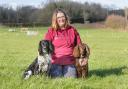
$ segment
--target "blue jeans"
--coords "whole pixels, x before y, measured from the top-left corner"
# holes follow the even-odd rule
[[[49,74],[52,78],[61,77],[67,77],[76,78],[77,76],[76,68],[75,65],[64,65],[52,64],[51,67]]]

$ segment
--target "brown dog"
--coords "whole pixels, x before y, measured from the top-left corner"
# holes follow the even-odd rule
[[[90,53],[90,49],[88,45],[83,43],[79,45],[76,45],[73,52],[73,55],[75,58],[76,63],[75,63],[77,71],[77,77],[80,78],[84,78],[88,76],[88,61]]]

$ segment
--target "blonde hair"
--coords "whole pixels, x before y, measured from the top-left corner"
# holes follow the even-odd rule
[[[68,16],[67,15],[62,9],[56,9],[53,13],[52,19],[52,23],[51,27],[55,30],[59,29],[59,27],[57,21],[57,13],[61,12],[62,13],[64,14],[66,21],[64,28],[65,26],[65,28],[70,25]]]

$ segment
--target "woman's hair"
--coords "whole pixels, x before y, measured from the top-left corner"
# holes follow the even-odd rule
[[[65,24],[64,28],[65,27],[69,26],[70,22],[69,24],[69,19],[66,13],[64,13],[66,12],[61,9],[57,9],[53,12],[52,21],[52,28],[55,30],[59,29],[59,26],[57,22],[57,13],[61,12],[62,13],[64,14],[66,20]]]

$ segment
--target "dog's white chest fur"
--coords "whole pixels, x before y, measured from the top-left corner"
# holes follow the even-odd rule
[[[47,55],[42,56],[38,55],[38,58],[39,70],[40,71],[44,72],[48,70],[48,66],[50,62],[51,58],[51,55],[45,54]]]

